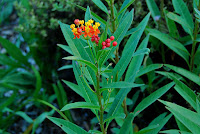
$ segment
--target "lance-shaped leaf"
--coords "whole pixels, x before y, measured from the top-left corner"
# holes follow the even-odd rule
[[[116,116],[111,116],[104,120],[104,122],[105,122],[118,118],[124,119],[126,116],[124,113],[120,113],[118,114],[114,115]]]
[[[118,14],[118,16],[126,10],[135,0],[125,0],[122,5]]]
[[[62,128],[61,129],[65,132],[69,134],[88,134],[87,131],[86,131],[80,127],[68,121],[61,119],[53,117],[48,117],[49,121],[50,120],[58,126]]]
[[[92,0],[99,8],[107,14],[109,14],[107,8],[103,3],[101,0]]]
[[[78,57],[73,56],[69,56],[62,59],[69,60],[74,60],[79,61],[87,65],[92,69],[94,69],[92,70],[96,73],[98,69],[97,68],[95,65],[90,62],[86,60],[84,60]]]
[[[120,130],[119,134],[127,134],[131,131],[129,130],[132,129],[132,122],[134,118],[134,114],[132,113],[130,113],[125,120],[121,128],[120,129]]]
[[[152,93],[147,97],[140,102],[135,109],[133,113],[134,113],[134,116],[136,116],[142,111],[146,108],[153,103],[164,94],[174,85],[174,82],[172,82],[160,88],[154,92]]]
[[[70,28],[69,25],[61,23],[62,22],[59,22],[62,32],[70,48],[73,53],[74,56],[80,57],[85,60],[92,62],[93,62],[92,58],[91,58],[92,56],[89,50],[90,49],[85,47],[88,46],[85,42],[80,39],[73,39],[74,37],[73,33]]]
[[[194,26],[194,23],[191,15],[187,6],[184,2],[183,0],[172,0],[173,5],[176,12],[181,15],[182,19],[183,17],[186,22],[187,20],[187,22],[193,30]]]
[[[160,31],[152,29],[148,29],[149,33],[150,31],[150,35],[151,35],[158,39],[162,42],[168,47],[180,56],[188,63],[189,55],[190,55],[186,48],[179,42],[175,40],[168,35],[160,32]]]
[[[85,13],[85,22],[86,22],[91,19],[92,19],[92,18],[89,6],[87,6],[87,9]]]
[[[113,70],[112,74],[110,75],[114,77],[112,78],[115,79],[117,73],[118,79],[116,80],[119,80],[121,78],[125,71],[132,58],[131,54],[132,55],[133,55],[140,39],[146,26],[150,16],[150,15],[149,13],[137,27],[137,30],[133,33],[132,34],[128,41],[127,42],[125,46],[121,57],[119,61]],[[147,37],[145,41],[148,40],[148,37]]]
[[[69,46],[60,44],[57,44],[58,46],[70,54],[73,55],[72,51]]]
[[[24,64],[30,66],[30,63],[29,65],[27,57],[23,55],[20,49],[9,41],[1,37],[0,38],[0,43],[6,50],[10,56],[11,56],[15,59]]]
[[[184,131],[177,130],[173,129],[174,130],[170,130],[160,131],[160,133],[169,134],[192,134],[192,133]]]
[[[175,22],[167,17],[168,12],[165,8],[164,10],[165,18],[167,26],[169,31],[169,35],[174,38],[179,38],[179,33],[177,28]]]
[[[92,109],[99,109],[99,106],[92,104],[94,103],[84,102],[74,102],[76,103],[71,103],[64,106],[61,110],[61,111],[65,111],[71,109],[79,108]]]
[[[176,84],[176,86],[174,87],[177,92],[192,106],[195,110],[197,110],[196,99],[197,97],[195,93],[187,86],[182,82],[177,79],[177,78],[170,74],[168,74],[170,78],[172,78]]]
[[[150,11],[155,23],[157,24],[157,22],[160,18],[161,17],[159,9],[157,5],[154,0],[146,0],[146,1],[148,8]]]
[[[145,67],[139,70],[139,71],[136,75],[136,77],[139,77],[145,74],[147,74],[147,73],[160,68],[164,65],[162,64],[152,64],[150,65]]]
[[[145,84],[138,84],[126,82],[121,81],[119,82],[115,82],[107,84],[102,86],[104,88],[130,88],[143,86]]]
[[[175,14],[171,12],[170,11],[167,15],[167,17],[176,22],[182,25],[182,26],[185,30],[186,32],[192,36],[193,34],[193,30],[191,26],[190,28],[190,26],[185,19],[182,18],[182,17]]]
[[[173,113],[175,117],[189,129],[192,133],[197,134],[198,134],[199,131],[200,133],[200,126],[199,128],[200,122],[200,116],[196,113],[192,111],[178,105],[170,102],[159,100],[159,101],[168,107],[166,108]]]
[[[179,73],[181,75],[185,76],[185,77],[199,85],[200,85],[200,77],[193,73],[185,69],[178,67],[166,64],[163,65],[171,69],[177,73]]]
[[[117,48],[124,37],[130,26],[132,22],[133,18],[133,10],[132,10],[123,21],[119,27],[117,29],[113,35],[115,38],[114,42],[115,41],[119,44],[116,46],[111,48],[111,50],[107,51],[109,52],[105,54],[100,60],[100,67],[104,66],[103,65],[107,60],[108,59],[109,59],[115,50]]]
[[[80,91],[80,87],[77,85],[68,81],[64,80],[62,80],[67,86],[71,88],[71,89],[82,97],[84,98],[82,91],[81,89]]]

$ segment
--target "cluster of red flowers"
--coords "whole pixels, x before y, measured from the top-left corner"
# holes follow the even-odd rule
[[[94,35],[91,37],[91,41],[96,43],[97,45],[99,43],[100,37],[97,36],[99,35]]]
[[[107,39],[103,42],[102,43],[102,49],[105,49],[106,47],[110,47],[111,43],[110,45],[111,41],[113,41],[115,39],[114,36],[111,36],[111,37]],[[117,46],[117,42],[115,40],[112,44],[113,46]]]
[[[100,35],[100,30],[98,29],[100,25],[100,23],[99,22],[95,22],[95,24],[93,24],[94,22],[95,21],[91,19],[86,22],[85,21],[85,26],[84,24],[84,20],[75,19],[74,22],[76,24],[71,24],[70,27],[71,28],[74,35],[74,40],[77,36],[77,38],[80,38],[81,35],[84,35],[85,39],[87,37],[92,37],[93,35],[98,36],[99,33]],[[77,25],[77,29],[76,27]]]

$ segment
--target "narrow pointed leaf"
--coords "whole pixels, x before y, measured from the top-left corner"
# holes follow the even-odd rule
[[[125,46],[121,57],[119,61],[113,70],[112,74],[111,74],[115,80],[116,74],[118,77],[117,81],[118,80],[121,78],[125,71],[132,58],[133,57],[129,55],[133,55],[140,39],[146,26],[150,16],[150,14],[148,14],[139,25],[138,25],[136,29],[137,29],[136,32],[133,33],[127,42]],[[148,39],[148,35],[146,39],[147,41]]]
[[[93,104],[88,102],[74,102],[76,103],[71,103],[64,106],[61,110],[61,111],[65,111],[71,109],[80,108],[93,109],[99,109],[99,106]]]
[[[70,133],[77,134],[88,134],[87,131],[86,131],[80,127],[68,121],[61,119],[53,117],[48,117],[49,121],[50,120],[58,126],[61,127],[62,130],[67,133],[72,134]]]
[[[134,116],[136,116],[146,108],[153,103],[164,94],[175,84],[172,82],[160,88],[154,92],[152,93],[147,97],[140,102],[135,109],[133,113],[134,113]]]
[[[200,77],[193,73],[185,69],[178,67],[166,64],[163,65],[171,69],[177,73],[184,76],[190,80],[194,82],[199,85],[200,85]]]
[[[107,14],[109,14],[107,8],[102,2],[101,0],[92,0],[99,8]]]
[[[84,60],[80,58],[73,56],[69,56],[62,59],[69,60],[74,60],[82,62],[89,66],[92,70],[93,68],[93,70],[96,74],[97,70],[97,67],[93,64],[90,62],[86,60]]]
[[[24,64],[29,66],[30,64],[29,65],[28,61],[27,57],[23,55],[21,51],[17,46],[13,44],[9,41],[1,37],[0,38],[0,44],[6,49],[7,53],[15,59]]]
[[[160,68],[164,65],[162,64],[152,64],[150,65],[149,65],[139,70],[139,71],[136,75],[136,77],[139,77],[145,74],[147,74],[147,73]]]
[[[126,10],[135,0],[125,0],[122,5],[118,14],[118,16]]]
[[[132,113],[130,113],[125,120],[121,128],[120,129],[120,130],[119,134],[127,134],[131,131],[129,130],[132,129],[132,122],[134,118],[134,114]]]
[[[152,29],[148,29],[148,30],[152,36],[153,36],[158,39],[162,42],[168,47],[180,56],[188,63],[189,61],[189,53],[185,47],[179,42],[175,40],[168,35],[160,32],[160,31]]]
[[[131,88],[143,86],[145,84],[138,84],[126,82],[121,81],[119,82],[115,82],[104,85],[103,84],[103,88]]]
[[[183,0],[172,0],[173,5],[176,12],[182,16],[180,17],[183,17],[187,22],[190,26],[190,28],[191,26],[193,30],[194,26],[194,23],[191,15],[187,6],[184,2]]]

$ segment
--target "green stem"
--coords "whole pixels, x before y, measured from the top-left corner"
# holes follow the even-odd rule
[[[96,92],[98,99],[98,100],[100,107],[100,123],[101,131],[104,133],[102,134],[106,134],[105,127],[104,129],[103,116],[104,110],[101,100],[100,85],[100,77],[99,70],[98,70],[96,75],[97,79],[97,83]],[[97,67],[98,69],[98,65],[97,63]]]
[[[113,34],[116,30],[115,18],[114,11],[114,0],[110,0],[110,5],[111,13],[111,17],[112,29]]]
[[[127,118],[128,115],[128,112],[126,102],[126,96],[123,102],[123,106],[124,112]]]
[[[88,39],[87,42],[91,53],[92,55],[92,57],[95,63],[95,59],[93,54],[91,45],[90,44]]]
[[[190,62],[190,71],[192,72],[193,71],[194,61],[195,52],[197,41],[196,41],[198,33],[199,27],[199,23],[196,18],[195,23],[194,36],[192,47],[191,55]],[[198,10],[200,10],[200,1],[199,3]]]

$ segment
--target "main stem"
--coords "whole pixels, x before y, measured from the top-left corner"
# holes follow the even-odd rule
[[[196,18],[195,23],[194,36],[192,47],[191,55],[190,64],[190,69],[191,73],[193,70],[194,62],[195,50],[197,42],[196,40],[197,38],[199,26],[199,23]],[[199,1],[198,10],[200,10],[200,3]]]
[[[105,127],[104,129],[103,116],[104,110],[101,100],[100,85],[100,77],[99,70],[98,70],[96,75],[97,79],[97,86],[96,91],[98,99],[98,100],[100,107],[100,123],[101,131],[104,133],[102,134],[106,134]],[[97,63],[97,67],[98,69],[98,65]]]

